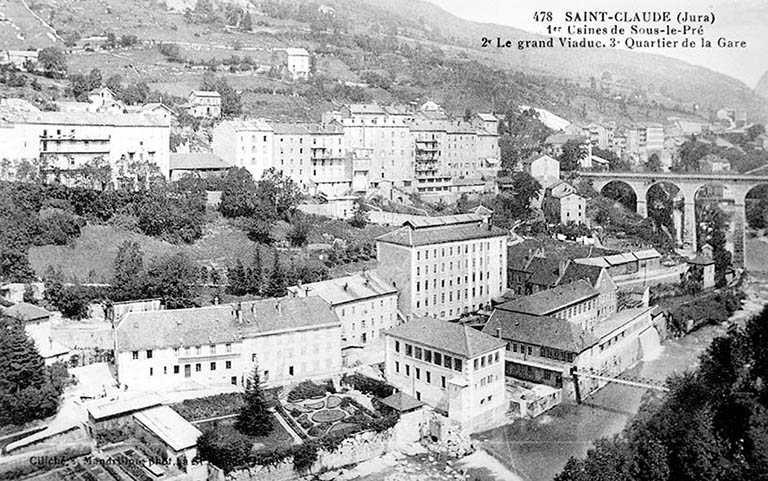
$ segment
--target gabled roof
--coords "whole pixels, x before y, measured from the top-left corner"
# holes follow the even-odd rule
[[[500,340],[465,325],[449,322],[427,317],[421,317],[384,331],[385,335],[391,336],[455,354],[466,359],[470,359],[503,347],[505,343]]]
[[[193,425],[187,421],[175,411],[167,406],[158,406],[133,414],[134,418],[142,425],[158,437],[164,443],[176,452],[196,446],[197,440],[202,433]]]
[[[657,250],[652,248],[646,250],[636,251],[632,253],[638,260],[644,260],[654,258],[660,258],[661,254]]]
[[[546,160],[555,162],[559,164],[559,161],[548,155],[544,154],[536,154],[529,157],[523,161],[524,166],[525,165],[529,165],[541,159],[545,159]]]
[[[548,347],[577,354],[596,344],[598,339],[575,324],[567,321],[551,317],[525,314],[496,309],[483,329],[483,333],[496,336],[497,332],[500,333],[501,338],[507,341],[514,341],[534,345]]]
[[[488,113],[477,113],[476,116],[482,120],[486,122],[497,122],[498,120],[495,115]]]
[[[582,279],[587,281],[594,287],[605,267],[594,265],[582,264],[570,261],[558,283],[559,284],[568,284]]]
[[[585,280],[579,280],[572,283],[562,285],[530,295],[499,305],[496,309],[501,310],[544,316],[581,301],[597,296],[598,292]]]
[[[292,123],[273,123],[269,122],[276,136],[277,135],[309,135],[310,131],[301,125]]]
[[[560,261],[556,258],[546,257],[533,257],[528,264],[525,270],[532,273],[532,274],[528,281],[533,284],[552,287],[555,286],[559,278]]]
[[[48,311],[42,308],[32,304],[24,302],[21,302],[10,307],[2,311],[3,314],[7,316],[23,322],[34,321],[50,318],[52,314]]]
[[[309,52],[306,49],[302,48],[285,48],[284,50],[288,55],[293,56],[309,56]]]
[[[345,277],[288,287],[288,290],[295,293],[319,296],[333,306],[385,295],[397,294],[397,289],[383,281],[374,272],[358,273]]]

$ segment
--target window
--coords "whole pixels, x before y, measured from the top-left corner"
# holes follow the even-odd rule
[[[135,360],[139,359],[139,352],[137,351],[133,351],[132,354],[132,359]]]
[[[202,367],[200,363],[196,363],[195,366],[195,372],[200,372],[202,371]]]
[[[230,379],[231,384],[233,385],[237,385],[237,378],[236,376],[232,376]]]
[[[196,346],[196,354],[199,355],[203,352],[202,351],[201,346]]]
[[[500,362],[499,361],[499,353],[498,350],[495,354],[494,352],[494,363]]]
[[[474,363],[474,370],[478,370],[479,368],[479,360],[477,359],[475,359],[473,365]]]
[[[441,376],[441,388],[444,389],[446,388],[446,378],[445,376]]]
[[[410,376],[410,367],[407,363],[405,366],[405,374],[406,376]]]
[[[179,374],[180,370],[180,367],[178,365],[174,365],[176,366],[173,366],[173,373],[175,374]]]
[[[486,358],[484,355],[480,360],[480,364],[482,368],[486,367]]]
[[[399,341],[395,341],[395,352],[400,352],[400,343]]]
[[[462,362],[460,359],[454,358],[453,369],[456,371],[462,371]]]
[[[400,372],[400,365],[398,361],[396,361],[395,364],[395,372],[398,373]]]
[[[424,349],[424,361],[427,362],[431,362],[432,360],[432,351]]]
[[[405,355],[409,357],[412,357],[413,355],[413,349],[411,345],[409,344],[405,344]]]
[[[232,345],[230,344],[226,344],[225,347],[225,349],[227,353],[231,353],[232,351]]]
[[[431,372],[429,371],[425,371],[426,377],[426,381],[427,383],[431,383]]]
[[[421,378],[421,370],[419,368],[415,368],[415,376],[417,380],[420,380]]]
[[[230,369],[232,368],[232,364],[231,361],[226,361],[225,364],[225,369]]]
[[[210,365],[210,369],[211,371],[215,371],[216,369],[216,364],[215,362],[211,362]]]
[[[419,360],[423,359],[422,358],[422,349],[417,347],[415,349],[415,355],[414,357]]]
[[[452,366],[452,361],[453,361],[451,357],[446,355],[445,357],[444,355],[444,367],[449,368],[449,370]]]
[[[289,366],[289,375],[292,376],[294,375],[294,366]]]
[[[153,374],[153,369],[151,366],[149,369],[149,375],[152,376]]]
[[[437,365],[441,365],[442,363],[442,354],[438,352],[434,352],[433,361],[433,363]]]
[[[163,369],[163,373],[164,375],[167,374],[167,366],[164,366]]]

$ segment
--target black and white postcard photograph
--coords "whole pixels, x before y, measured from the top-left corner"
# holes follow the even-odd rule
[[[768,481],[768,1],[750,0],[0,0],[0,481]]]

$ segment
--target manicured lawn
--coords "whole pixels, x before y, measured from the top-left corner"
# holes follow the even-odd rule
[[[261,437],[250,437],[254,444],[254,450],[258,449],[265,446],[273,447],[283,445],[289,445],[293,443],[293,437],[289,434],[278,420],[273,415],[272,420],[273,430],[269,435]],[[236,417],[226,419],[197,424],[198,429],[204,432],[208,429],[216,428],[225,432],[235,432],[235,425]]]

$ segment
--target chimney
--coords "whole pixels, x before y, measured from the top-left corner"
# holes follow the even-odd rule
[[[282,315],[282,309],[281,302],[278,300],[277,299],[275,307],[278,313],[278,315]]]
[[[343,290],[346,291],[348,290],[348,283],[345,283],[343,287]]]
[[[235,312],[237,320],[239,324],[242,324],[242,304],[243,303],[239,302],[236,305]]]
[[[497,327],[496,330],[496,334],[497,338],[501,339],[501,331],[500,327]]]

